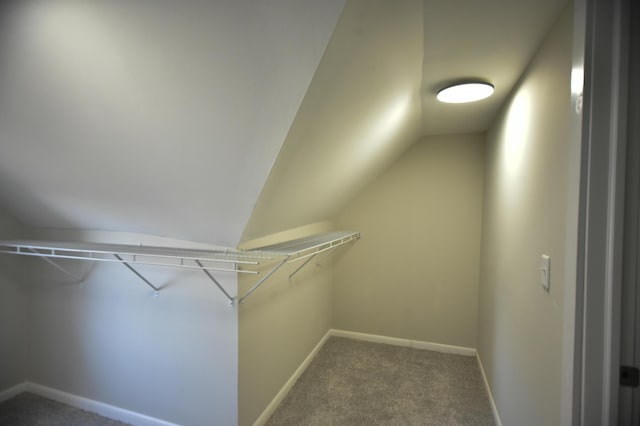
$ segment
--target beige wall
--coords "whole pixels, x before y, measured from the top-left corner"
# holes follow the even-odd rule
[[[238,420],[240,426],[250,426],[265,409],[282,387],[331,327],[332,264],[328,255],[318,255],[291,279],[287,278],[300,264],[286,265],[246,299],[239,307],[239,407]],[[248,243],[244,248],[262,246],[331,230],[331,223],[320,223],[277,234]],[[252,286],[257,277],[240,275],[239,287],[244,293]]]
[[[566,238],[566,228],[577,218],[567,219],[569,174],[571,140],[569,136],[570,115],[571,29],[572,8],[568,7],[548,35],[513,94],[488,134],[487,140],[479,310],[478,349],[504,425],[560,425],[562,377],[563,300],[565,293],[565,269],[575,267],[565,263],[565,248],[576,244]],[[540,285],[539,261],[542,254],[551,256],[551,292],[546,292]]]
[[[484,141],[482,134],[427,137],[417,142],[385,173],[373,182],[340,213],[336,220],[337,228],[361,230],[362,238],[336,265],[334,295],[334,328],[467,347],[475,347],[481,222]]]
[[[351,0],[347,2],[318,68],[243,233],[242,244],[244,248],[333,229],[328,222],[371,179],[401,155],[420,133],[420,93],[422,61],[422,1]],[[328,254],[317,257],[291,280],[287,277],[298,265],[289,265],[270,279],[239,308],[239,424],[245,426],[254,422],[332,325],[332,262]],[[241,275],[239,283],[242,290],[248,289],[255,278]],[[272,238],[261,238],[278,232]],[[350,251],[345,247],[338,254]]]
[[[26,379],[26,341],[27,333],[26,323],[27,319],[26,310],[26,292],[20,280],[22,260],[19,256],[8,255],[0,255],[0,393],[5,390],[22,382]],[[12,217],[0,211],[0,239],[20,238],[23,232],[22,225]]]

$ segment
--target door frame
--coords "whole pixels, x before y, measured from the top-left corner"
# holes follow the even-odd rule
[[[629,14],[629,0],[576,0],[574,51],[574,73],[582,43],[584,76],[583,93],[575,96],[575,106],[582,102],[582,114],[579,135],[581,141],[579,198],[577,235],[578,241],[576,269],[573,377],[571,425],[618,425],[622,267],[627,113]],[[581,41],[580,26],[584,29]]]
[[[622,285],[620,352],[620,364],[640,368],[640,224],[640,83],[630,77],[628,82],[627,123],[626,174],[624,233]],[[618,424],[640,424],[640,392],[636,389],[628,387],[620,387]],[[632,53],[640,51],[640,30],[629,25],[628,62],[628,76],[637,76],[640,72],[640,57]],[[640,4],[636,1],[629,4],[629,23],[640,23]]]

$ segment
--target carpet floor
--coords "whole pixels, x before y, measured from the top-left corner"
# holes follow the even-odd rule
[[[495,425],[488,396],[475,357],[446,354],[410,348],[332,337],[325,344],[307,369],[268,421],[267,426],[364,425],[443,425],[475,426]]]
[[[89,412],[82,410],[29,393],[22,393],[6,401],[0,403],[0,425],[5,426],[127,426],[127,424],[117,421]]]
[[[269,420],[266,426],[340,426],[363,425],[422,426],[476,426],[495,425],[482,377],[475,358],[333,337],[325,344]],[[0,404],[0,426],[126,426],[126,424],[63,404],[29,393],[23,393]]]

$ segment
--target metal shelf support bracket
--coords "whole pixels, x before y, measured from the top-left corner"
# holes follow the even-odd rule
[[[150,287],[154,290],[154,291],[153,295],[158,298],[160,289],[159,288],[155,286],[135,269],[120,256],[118,254],[114,254],[115,257],[125,266],[136,275]]]
[[[225,296],[228,300],[229,301],[229,305],[233,307],[235,303],[235,299],[228,294],[228,293],[224,288],[206,268],[205,270],[203,265],[200,261],[196,259],[195,261],[202,269],[202,270],[207,276],[217,287]]]
[[[264,276],[258,281],[254,285],[251,289],[246,292],[243,296],[238,299],[238,304],[242,304],[245,299],[250,295],[258,288],[272,275],[277,271],[286,263],[290,256],[287,256],[273,268]]]
[[[70,277],[74,279],[75,282],[79,284],[83,284],[84,282],[84,278],[80,278],[63,267],[57,263],[53,261],[47,257],[43,256],[38,256],[39,258],[48,263],[57,269]],[[37,254],[38,253],[30,249],[27,249],[33,253]]]
[[[289,280],[305,266],[314,258],[320,253],[314,253],[313,255],[309,257],[297,268],[289,275]]]

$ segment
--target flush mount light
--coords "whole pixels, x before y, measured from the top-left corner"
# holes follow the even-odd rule
[[[465,82],[442,88],[437,94],[437,98],[440,102],[451,103],[465,103],[478,101],[486,98],[492,95],[494,91],[494,86],[485,82]]]

